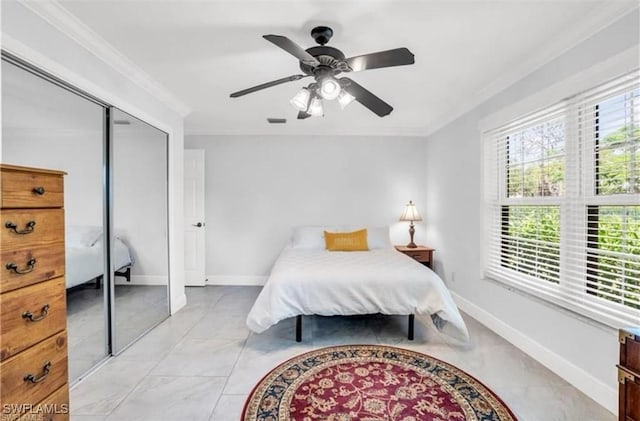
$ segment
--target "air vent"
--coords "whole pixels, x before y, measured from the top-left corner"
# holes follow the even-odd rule
[[[113,121],[114,125],[130,125],[131,123],[130,121],[126,120],[115,120]]]
[[[288,121],[284,118],[267,118],[267,121],[271,124],[284,124]]]

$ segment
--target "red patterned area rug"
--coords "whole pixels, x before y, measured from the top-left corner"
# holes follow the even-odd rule
[[[396,347],[368,345],[347,345],[320,349],[297,356],[276,367],[257,384],[245,403],[242,421],[434,421],[454,420],[503,421],[516,420],[515,416],[498,397],[480,382],[460,369],[427,355]]]

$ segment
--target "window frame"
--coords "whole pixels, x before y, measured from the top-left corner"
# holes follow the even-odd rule
[[[486,230],[485,244],[492,240],[494,250],[485,251],[483,269],[484,277],[503,283],[610,326],[618,327],[624,324],[623,319],[640,319],[640,312],[631,307],[588,293],[590,284],[589,271],[593,269],[588,258],[589,254],[588,239],[595,228],[597,236],[597,221],[590,219],[589,210],[595,206],[640,206],[640,193],[597,194],[599,161],[598,141],[600,136],[600,104],[605,100],[600,97],[595,105],[595,118],[588,118],[586,105],[581,104],[582,93],[600,84],[594,83],[586,89],[551,106],[545,107],[534,113],[522,114],[510,123],[496,126],[491,130],[484,130],[483,137],[485,144],[483,163],[485,180],[485,228],[494,227]],[[493,144],[493,150],[488,144],[496,141],[495,131],[507,132],[510,126],[527,125],[520,122],[544,113],[558,106],[563,108],[565,133],[564,170],[565,196],[509,197],[509,135],[504,136],[507,145],[502,151]],[[495,259],[502,267],[505,223],[502,216],[505,206],[518,206],[557,205],[560,210],[560,280],[558,284],[520,273],[512,275],[507,268],[502,272],[495,270]],[[585,233],[582,247],[569,244],[569,240],[576,242],[576,225]],[[568,271],[582,271],[583,277],[578,282],[574,272],[571,278],[566,277]],[[632,72],[640,86],[640,68]],[[590,128],[583,125],[590,122],[595,123]],[[543,282],[550,285],[539,286],[535,282]],[[496,154],[492,159],[487,159],[487,154]],[[486,178],[498,177],[494,183]],[[549,121],[555,119],[550,111]],[[582,208],[575,207],[582,200]],[[495,221],[495,213],[499,214],[499,220]],[[613,93],[608,98],[621,94]],[[487,168],[496,164],[498,168]],[[500,238],[495,239],[496,231]],[[496,246],[499,251],[496,258]]]

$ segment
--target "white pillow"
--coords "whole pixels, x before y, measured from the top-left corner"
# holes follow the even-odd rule
[[[67,226],[65,232],[66,237],[65,240],[68,245],[78,247],[91,247],[102,237],[102,227],[98,226]]]
[[[291,241],[291,248],[305,249],[324,250],[326,247],[324,236],[324,230],[332,232],[337,230],[333,227],[315,226],[300,226],[293,229]]]
[[[346,225],[348,226],[342,226],[340,232],[349,232],[356,231],[362,229],[367,229],[367,243],[370,250],[377,249],[382,249],[393,248],[390,238],[390,233],[389,226],[370,227],[358,226]]]
[[[385,249],[392,248],[393,246],[390,240],[389,227],[387,226],[380,227],[367,227],[367,241],[369,249]]]

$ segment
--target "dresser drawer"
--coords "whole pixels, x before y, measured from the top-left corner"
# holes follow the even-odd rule
[[[621,420],[630,421],[640,421],[640,374],[631,372],[621,367],[618,368],[619,392],[619,414],[624,414],[620,418]]]
[[[5,293],[0,295],[0,336],[2,340],[0,344],[0,360],[5,360],[21,351],[66,328],[66,295],[65,282],[63,276],[55,279]]]
[[[64,331],[39,343],[7,360],[0,362],[0,401],[4,404],[29,404],[34,405],[41,401],[67,383],[67,335]]]
[[[18,421],[32,421],[36,420],[40,421],[69,421],[70,417],[69,398],[69,391],[67,385],[65,385],[59,389],[42,401],[29,413],[24,414]],[[34,418],[34,412],[37,416]]]
[[[60,242],[64,239],[64,209],[35,209],[33,210],[4,210],[0,211],[0,246],[3,250],[31,246]]]
[[[63,207],[63,179],[60,173],[36,172],[16,171],[3,169],[0,173],[0,186],[1,194],[0,207],[5,208],[31,208],[54,207]]]
[[[18,249],[8,250],[0,249],[0,292],[5,292],[54,278],[64,275],[65,261],[65,255],[64,242],[62,241],[49,245],[44,245]]]
[[[422,262],[428,262],[430,257],[430,253],[427,251],[405,251],[407,252],[403,252],[408,256],[411,257],[416,260]]]

